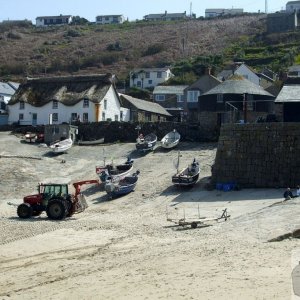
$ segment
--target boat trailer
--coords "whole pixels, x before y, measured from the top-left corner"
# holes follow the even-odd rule
[[[199,208],[198,206],[198,218],[193,218],[195,219],[190,218],[186,218],[184,210],[184,217],[179,219],[169,218],[168,209],[167,212],[167,221],[172,222],[176,225],[173,226],[182,226],[180,227],[190,226],[191,228],[204,227],[212,226],[213,225],[208,223],[213,222],[218,222],[222,220],[227,221],[230,217],[230,216],[227,211],[226,207],[222,212],[221,216],[219,217],[214,218],[200,217]]]

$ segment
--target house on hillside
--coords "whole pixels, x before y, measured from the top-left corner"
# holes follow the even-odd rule
[[[166,108],[176,108],[180,107],[183,108],[184,106],[184,92],[188,85],[180,85],[176,86],[156,86],[153,91],[153,97],[154,101],[158,103],[162,106]]]
[[[98,15],[100,16],[96,16],[96,24],[122,24],[125,20],[124,16],[122,15]]]
[[[120,94],[120,99],[122,104],[122,108],[127,109],[127,115],[124,115],[124,119],[134,122],[152,122],[165,121],[172,116],[162,106],[157,103],[152,102],[139,99],[124,94]]]
[[[199,109],[198,101],[199,97],[200,96],[213,88],[221,83],[221,81],[212,75],[211,76],[210,71],[208,71],[208,74],[203,75],[195,82],[186,88],[184,92],[184,118],[185,120],[194,121],[198,121]]]
[[[261,73],[257,72],[249,66],[242,62],[237,62],[237,63],[230,65],[229,65],[217,75],[217,78],[222,81],[229,79],[234,75],[242,76],[250,81],[255,84],[264,87],[262,88],[266,88],[274,84],[275,80],[262,72]],[[271,73],[270,69],[268,73],[271,77]]]
[[[19,86],[19,83],[11,82],[0,82],[0,114],[6,113],[7,104],[11,98],[15,93]]]
[[[96,122],[109,120],[116,121],[120,120],[121,108],[119,97],[114,84],[114,76],[111,74],[103,75],[91,75],[69,76],[55,77],[28,79],[25,83],[20,85],[17,91],[10,100],[8,104],[9,118],[9,124],[18,123],[21,125],[37,125],[48,124],[50,119],[52,124],[68,123],[77,121],[86,122]]]
[[[199,106],[199,111],[198,120],[202,125],[213,128],[220,127],[222,123],[234,123],[240,120],[243,122],[255,122],[260,117],[265,117],[266,115],[274,113],[274,102],[275,96],[266,91],[261,87],[253,83],[241,76],[235,75],[230,79],[226,80],[202,95],[200,95],[198,104]]]
[[[292,12],[297,11],[295,12],[300,12],[300,1],[290,1],[286,3],[286,11],[288,12]]]
[[[288,68],[288,72],[287,76],[290,78],[300,78],[300,65],[294,65]]]
[[[136,69],[131,72],[130,73],[130,87],[137,87],[142,89],[147,88],[152,88],[168,80],[172,77],[174,76],[171,72],[170,68],[169,67],[166,67],[162,68],[152,68]]]
[[[165,13],[152,14],[146,15],[143,17],[145,21],[168,21],[183,20],[187,18],[186,11],[185,11],[182,13],[167,13],[167,11],[165,11]]]
[[[243,9],[234,9],[214,8],[215,9],[207,8],[209,9],[205,9],[205,18],[211,18],[228,15],[234,15],[243,14]]]
[[[295,11],[283,11],[285,12],[280,12],[269,14],[267,14],[267,32],[268,34],[275,33],[279,32],[292,31],[296,30],[300,23],[299,16],[299,14]]]
[[[58,16],[45,16],[37,17],[36,20],[36,26],[39,27],[48,26],[59,25],[63,25],[70,24],[72,21],[72,16],[70,15],[60,15]]]

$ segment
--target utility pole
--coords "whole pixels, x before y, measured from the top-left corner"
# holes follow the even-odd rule
[[[268,0],[265,0],[265,12],[267,15],[268,11]]]

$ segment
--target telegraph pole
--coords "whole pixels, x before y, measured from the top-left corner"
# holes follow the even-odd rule
[[[265,12],[267,15],[268,11],[268,2],[269,1],[265,0]]]

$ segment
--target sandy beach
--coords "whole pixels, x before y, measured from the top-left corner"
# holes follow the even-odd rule
[[[23,143],[21,139],[7,132],[0,132],[0,175],[1,189],[0,212],[0,299],[196,299],[292,299],[292,263],[300,257],[300,239],[288,238],[278,242],[267,241],[300,228],[300,199],[296,198],[283,202],[283,189],[244,189],[226,192],[215,190],[208,192],[205,188],[215,156],[217,144],[180,143],[176,150],[164,151],[159,148],[142,156],[136,153],[134,143],[91,146],[74,146],[65,154],[54,156],[47,149],[34,144]],[[38,182],[63,181],[72,182],[89,179],[96,179],[95,166],[102,163],[105,155],[106,161],[123,162],[129,154],[134,160],[134,169],[141,172],[135,191],[123,197],[111,200],[101,186],[90,185],[82,189],[89,206],[84,212],[61,221],[50,221],[44,213],[38,217],[27,220],[17,218],[15,205],[21,203],[23,196],[36,193]],[[201,168],[200,180],[192,189],[184,190],[173,187],[171,177],[175,172],[174,162],[179,149],[181,153],[180,166],[184,166],[195,158],[199,160]],[[167,216],[177,219],[184,217],[191,218],[204,217],[215,218],[220,216],[226,207],[231,216],[228,221],[210,222],[208,227],[192,229],[188,227],[182,228],[167,220]]]

